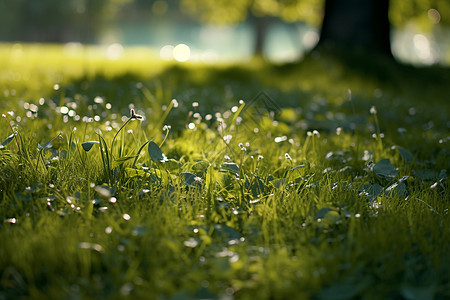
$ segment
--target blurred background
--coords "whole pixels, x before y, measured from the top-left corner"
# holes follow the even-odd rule
[[[287,62],[297,60],[315,46],[319,40],[321,26],[324,14],[325,0],[63,0],[0,0],[0,43],[12,43],[19,47],[21,43],[63,43],[68,53],[81,50],[88,44],[99,46],[107,57],[112,60],[119,59],[127,49],[141,48],[164,60],[213,62],[246,60],[258,54],[274,62]],[[400,61],[417,65],[450,64],[450,0],[389,0],[389,16],[392,54]]]

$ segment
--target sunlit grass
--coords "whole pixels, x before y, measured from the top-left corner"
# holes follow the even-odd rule
[[[114,60],[104,58],[100,49],[83,48],[86,53],[71,55],[59,46],[3,45],[0,49],[0,87],[2,116],[0,126],[0,241],[0,298],[77,298],[240,299],[339,299],[366,298],[444,299],[450,296],[449,273],[450,228],[448,213],[449,132],[447,95],[441,83],[449,78],[447,70],[435,70],[444,76],[434,84],[424,77],[425,86],[409,85],[421,81],[418,70],[395,84],[336,65],[325,58],[307,60],[303,65],[271,66],[258,61],[240,66],[223,65],[215,69],[201,64],[173,65],[136,53],[125,54]],[[387,77],[411,71],[391,68]]]

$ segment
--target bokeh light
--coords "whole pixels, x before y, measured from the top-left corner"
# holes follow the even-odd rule
[[[435,9],[429,9],[427,13],[429,18],[432,22],[435,25],[439,23],[441,19],[440,13]]]
[[[415,34],[413,38],[413,43],[416,50],[417,55],[421,60],[424,64],[432,64],[434,61],[433,55],[432,55],[430,43],[428,39],[425,35],[421,34]]]
[[[191,51],[189,47],[185,44],[179,44],[173,48],[173,58],[179,62],[183,62],[189,60],[191,55]]]
[[[160,50],[160,58],[164,60],[169,60],[173,59],[173,54],[174,46],[170,45],[164,45]]]
[[[110,45],[109,45],[106,50],[106,54],[107,58],[111,60],[115,60],[119,59],[122,55],[124,51],[124,47],[120,44],[118,43],[114,43]]]

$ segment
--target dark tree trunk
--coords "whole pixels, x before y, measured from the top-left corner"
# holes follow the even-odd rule
[[[252,21],[254,25],[255,35],[255,42],[253,52],[254,57],[262,57],[267,38],[267,34],[269,25],[271,21],[272,20],[268,17],[254,17]]]
[[[379,53],[387,56],[392,57],[390,45],[390,25],[388,17],[389,0],[326,0],[325,4],[324,17],[319,42],[316,48],[351,50],[355,50],[366,51],[372,53]]]

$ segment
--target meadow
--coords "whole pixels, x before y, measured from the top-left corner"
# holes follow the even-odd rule
[[[444,67],[414,68],[377,60],[350,65],[329,57],[311,55],[299,63],[276,65],[260,61],[214,65],[162,62],[144,49],[127,50],[118,60],[107,60],[98,48],[85,47],[78,52],[64,46],[0,44],[0,262],[0,299],[408,299],[450,299],[449,145],[450,141],[449,69]]]

